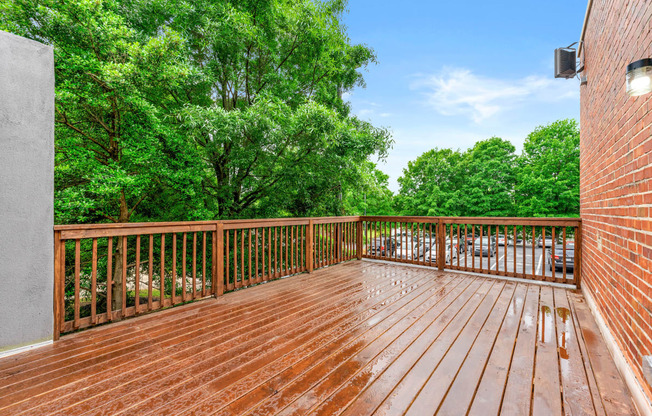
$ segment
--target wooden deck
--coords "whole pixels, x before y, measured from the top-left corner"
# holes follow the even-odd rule
[[[354,261],[223,295],[217,299],[207,300],[65,336],[53,345],[0,360],[0,415],[38,415],[119,414],[232,415],[238,414],[409,415],[526,415],[585,414],[632,415],[636,412],[582,296],[564,289],[369,261]]]

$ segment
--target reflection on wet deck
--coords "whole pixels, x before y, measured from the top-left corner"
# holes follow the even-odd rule
[[[224,295],[218,299],[208,300],[66,336],[54,345],[0,360],[0,414],[7,414],[225,414],[417,415],[578,414],[635,414],[631,400],[581,295],[565,289],[399,265],[355,261]]]

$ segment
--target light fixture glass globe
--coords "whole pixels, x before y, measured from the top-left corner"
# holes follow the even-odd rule
[[[626,91],[629,96],[640,96],[652,92],[652,59],[643,59],[628,65],[627,69],[626,84]]]

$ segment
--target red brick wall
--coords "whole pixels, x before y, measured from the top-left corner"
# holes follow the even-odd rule
[[[638,59],[652,57],[652,0],[594,0],[585,32],[584,44],[586,85],[581,86],[581,215],[583,222],[583,244],[582,275],[583,283],[597,303],[601,313],[648,397],[652,401],[652,389],[642,376],[641,357],[652,354],[652,218],[652,93],[639,97],[629,97],[625,92],[626,65]]]

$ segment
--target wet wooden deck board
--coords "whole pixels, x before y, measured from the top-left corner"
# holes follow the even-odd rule
[[[466,414],[588,414],[635,415],[633,404],[581,295],[559,288],[397,265],[356,261],[227,294],[221,298],[203,301],[65,336],[53,345],[0,360],[0,414],[104,414],[267,415]]]

